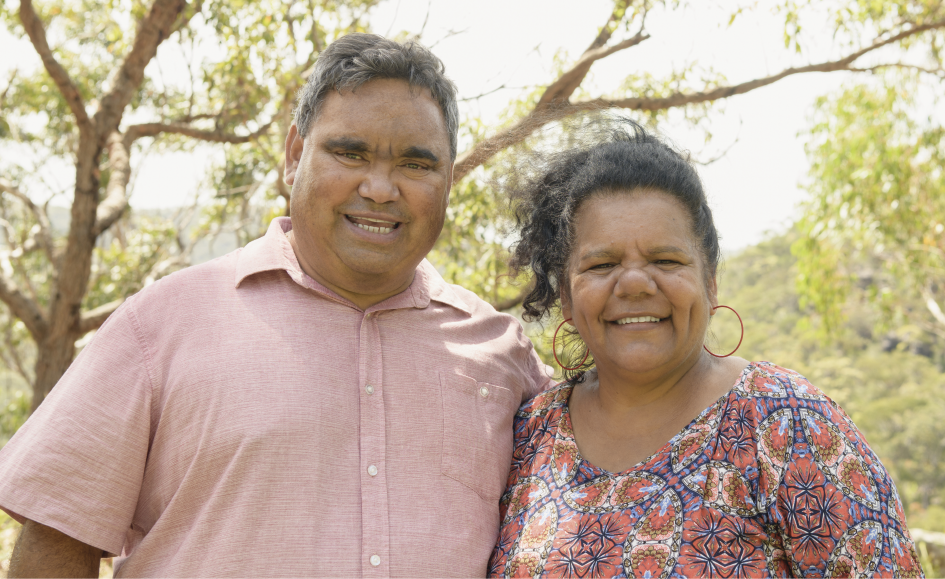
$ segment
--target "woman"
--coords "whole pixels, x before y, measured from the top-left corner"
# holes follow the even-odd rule
[[[489,566],[491,576],[546,576],[731,577],[880,575],[910,577],[922,575],[893,482],[858,430],[840,408],[796,372],[768,363],[711,355],[703,346],[710,317],[718,312],[716,277],[720,256],[718,237],[699,177],[687,159],[637,125],[626,121],[604,143],[555,155],[546,169],[516,191],[521,238],[514,251],[513,267],[531,267],[537,285],[524,301],[527,318],[540,319],[557,308],[583,341],[566,382],[526,403],[516,417],[513,465],[502,507],[503,526]]]

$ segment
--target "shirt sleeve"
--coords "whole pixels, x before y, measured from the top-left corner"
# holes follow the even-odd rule
[[[553,378],[554,372],[553,368],[543,363],[530,341],[523,333],[523,338],[527,343],[526,366],[530,378],[529,387],[523,393],[522,403],[541,393],[551,388],[557,384]]]
[[[907,530],[901,502],[892,479],[855,425],[832,400],[800,401],[794,411],[794,441],[784,459],[784,475],[778,490],[777,509],[786,554],[795,572],[803,576],[834,576],[923,577],[913,543]],[[778,456],[772,463],[782,462]]]
[[[149,446],[152,392],[147,355],[136,332],[133,305],[130,299],[106,321],[38,409],[0,451],[0,507],[21,523],[28,519],[56,529],[82,542],[116,555],[120,553],[135,512]]]

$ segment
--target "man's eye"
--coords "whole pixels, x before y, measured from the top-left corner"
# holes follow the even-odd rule
[[[426,169],[426,167],[425,166],[418,163],[412,162],[408,162],[404,164],[406,168],[418,170]]]
[[[354,153],[346,152],[341,154],[343,155],[343,156],[349,159],[357,160],[361,160],[362,156],[360,154]]]

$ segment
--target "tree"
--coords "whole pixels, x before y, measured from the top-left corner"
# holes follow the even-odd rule
[[[44,66],[34,74],[14,78],[2,92],[5,104],[0,134],[4,147],[28,145],[40,159],[62,158],[75,166],[68,235],[57,237],[40,194],[43,176],[36,168],[4,162],[0,168],[6,238],[0,292],[11,321],[6,358],[33,383],[35,409],[72,361],[76,340],[100,325],[128,294],[150,279],[187,263],[188,244],[174,227],[156,225],[137,239],[131,266],[99,286],[92,271],[115,269],[108,260],[126,259],[128,242],[118,225],[126,209],[133,156],[147,139],[165,147],[190,147],[196,142],[228,143],[225,162],[213,179],[220,194],[204,222],[227,223],[247,240],[257,232],[249,226],[248,201],[262,189],[273,200],[287,200],[291,193],[279,178],[283,164],[280,145],[291,120],[293,94],[322,47],[340,33],[364,28],[363,19],[375,0],[230,2],[202,0],[109,1],[104,7],[79,1],[43,4],[22,0],[16,13],[4,3],[3,18],[15,33],[27,36]],[[453,281],[475,288],[502,310],[516,307],[523,293],[505,274],[505,221],[487,175],[502,163],[502,155],[528,145],[535,132],[566,117],[604,109],[639,111],[657,120],[673,109],[708,115],[710,105],[802,73],[868,70],[886,64],[868,60],[887,49],[921,44],[933,47],[945,25],[945,10],[938,3],[915,0],[890,9],[870,2],[837,5],[834,15],[844,54],[731,85],[718,75],[694,82],[691,66],[659,79],[643,72],[629,75],[616,95],[588,95],[582,86],[595,63],[647,41],[646,17],[654,12],[673,13],[686,7],[674,1],[615,0],[612,11],[585,51],[574,62],[559,62],[557,78],[511,104],[506,124],[491,130],[471,118],[465,127],[468,149],[457,158],[450,224],[433,255]],[[221,55],[187,67],[192,79],[181,88],[165,81],[154,63],[160,61],[159,47],[175,47],[191,58],[207,45],[218,45]],[[802,49],[801,24],[810,5],[790,1],[781,6],[786,19],[786,44]],[[35,367],[31,373],[18,355],[16,342],[35,343]],[[109,257],[108,237],[121,248]],[[267,204],[269,214],[288,204]]]
[[[887,323],[895,316],[945,338],[945,315],[940,304],[945,293],[945,175],[941,172],[945,159],[945,131],[936,118],[920,116],[918,100],[924,83],[914,74],[887,74],[871,85],[855,86],[819,100],[808,151],[811,159],[811,197],[800,225],[803,234],[793,247],[799,259],[799,283],[802,294],[822,315],[828,329],[839,324],[851,293],[857,286],[869,289],[870,300],[885,312]]]
[[[7,150],[30,150],[34,164],[4,162],[0,187],[4,200],[0,207],[6,246],[0,283],[0,298],[16,322],[8,324],[5,359],[33,385],[32,409],[36,409],[72,361],[77,340],[95,328],[149,277],[159,276],[186,263],[188,244],[169,228],[152,227],[138,232],[137,239],[128,239],[114,229],[126,211],[133,152],[141,150],[141,140],[155,140],[167,146],[186,147],[196,142],[254,143],[257,157],[266,160],[256,166],[257,179],[282,166],[278,151],[290,125],[294,95],[322,47],[338,35],[363,29],[362,19],[376,0],[284,2],[249,2],[158,0],[153,2],[61,3],[38,4],[23,0],[15,13],[4,4],[3,18],[14,33],[27,36],[41,60],[44,69],[13,77],[3,91],[4,113],[0,138]],[[58,239],[50,221],[47,203],[37,201],[45,188],[38,166],[50,158],[64,159],[75,167],[68,235]],[[190,82],[178,87],[168,82],[154,65],[159,48],[170,40],[183,56],[203,63],[187,63]],[[132,265],[113,285],[97,288],[92,265],[105,272],[131,257]],[[19,331],[35,344],[35,365],[31,373],[19,354],[23,336],[12,336]],[[117,252],[101,245],[108,233],[123,247]],[[223,51],[215,60],[206,57],[208,43]],[[229,211],[229,188],[223,188],[221,212]],[[279,180],[274,180],[277,192],[289,196]],[[126,251],[129,240],[138,261]],[[225,186],[231,170],[219,180]],[[58,192],[46,188],[47,199]]]

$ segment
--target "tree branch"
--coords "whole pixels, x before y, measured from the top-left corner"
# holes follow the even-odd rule
[[[98,329],[115,310],[124,303],[125,298],[121,298],[116,300],[82,313],[78,323],[78,333],[83,335],[90,331]]]
[[[456,158],[452,182],[457,182],[498,152],[525,139],[541,126],[572,114],[580,109],[570,110],[569,99],[581,84],[595,62],[614,53],[635,46],[650,37],[643,32],[642,24],[637,34],[632,37],[611,46],[606,45],[618,23],[623,19],[627,8],[627,2],[616,2],[614,9],[594,40],[577,61],[557,79],[548,86],[531,112],[513,126],[492,137],[479,142],[470,149]]]
[[[898,68],[911,70],[940,77],[945,76],[945,68],[941,67],[935,68],[934,69],[905,63],[886,63],[882,64],[879,64],[868,67],[853,67],[849,68],[850,71],[859,72],[876,72],[888,68]]]
[[[0,179],[0,192],[8,193],[17,199],[26,206],[33,215],[37,222],[39,229],[37,237],[41,247],[42,247],[51,263],[55,264],[54,253],[54,248],[51,231],[51,226],[46,213],[45,209],[35,204],[27,195],[23,193],[10,182],[5,179]]]
[[[538,105],[515,125],[477,143],[473,147],[457,157],[452,182],[457,182],[500,151],[519,143],[543,126],[576,113],[615,108],[635,110],[655,111],[724,99],[769,85],[789,76],[810,72],[857,71],[852,65],[859,58],[878,49],[909,37],[931,30],[945,28],[945,20],[915,26],[887,38],[877,40],[867,47],[838,60],[784,70],[777,74],[730,86],[725,86],[706,91],[689,93],[678,92],[662,98],[634,98],[612,99],[600,98],[573,103],[556,97],[543,107]],[[562,82],[563,77],[578,73],[576,64],[549,87],[561,86],[569,87],[571,83]],[[584,54],[593,54],[593,48]],[[539,103],[546,99],[544,93]],[[630,43],[635,37],[624,42]]]
[[[21,320],[37,342],[42,340],[48,330],[48,323],[37,303],[32,300],[21,291],[12,279],[5,274],[0,273],[0,300],[6,304],[12,314]]]
[[[94,117],[98,138],[102,141],[118,128],[125,108],[139,89],[143,80],[144,69],[157,53],[157,46],[171,34],[175,22],[186,6],[185,0],[155,0],[149,13],[143,18],[138,27],[132,48],[112,79],[112,88],[101,100],[100,106]]]
[[[945,314],[930,291],[925,288],[922,292],[922,297],[926,299],[925,305],[937,322],[945,326]]]
[[[110,136],[107,144],[109,159],[110,177],[107,185],[105,199],[97,206],[95,223],[92,233],[96,237],[113,225],[123,214],[128,205],[127,194],[127,186],[131,176],[130,153],[130,139],[123,138],[119,133],[113,132]]]
[[[21,375],[29,386],[33,387],[33,379],[30,375],[17,351],[16,346],[13,342],[13,338],[10,324],[8,323],[5,329],[4,335],[6,346],[12,360],[14,369]],[[10,367],[10,361],[6,360],[6,356],[4,356],[4,362]]]
[[[945,27],[945,21],[937,21],[926,25],[916,26],[883,40],[877,40],[869,46],[840,59],[806,66],[786,69],[774,75],[756,79],[735,85],[719,87],[709,91],[690,93],[676,93],[667,97],[657,98],[597,99],[575,104],[579,106],[587,105],[592,109],[612,107],[652,111],[717,100],[745,93],[771,84],[789,76],[813,72],[830,72],[844,70],[854,70],[852,63],[868,53],[903,39],[926,31]]]
[[[528,282],[516,296],[490,304],[496,309],[494,310],[501,312],[506,311],[522,303],[524,299],[534,288],[534,278]]]
[[[595,39],[578,60],[554,82],[546,88],[534,109],[539,110],[551,104],[566,102],[581,84],[595,62],[617,52],[635,46],[650,37],[644,33],[642,25],[636,35],[630,38],[611,46],[607,46],[613,31],[624,17],[628,7],[626,2],[615,2],[615,6],[607,21]],[[645,11],[643,20],[645,21]]]
[[[75,118],[80,132],[91,136],[94,128],[87,114],[83,100],[76,86],[65,69],[54,56],[48,44],[44,27],[35,11],[31,0],[21,0],[19,10],[19,17],[32,44],[39,55],[47,72],[56,84]]]
[[[254,140],[266,132],[274,122],[270,121],[254,132],[244,136],[234,134],[221,131],[209,131],[194,128],[185,124],[173,123],[169,124],[159,123],[149,123],[129,126],[126,132],[127,137],[133,140],[144,137],[152,137],[164,134],[178,134],[204,141],[222,143],[244,143]]]

